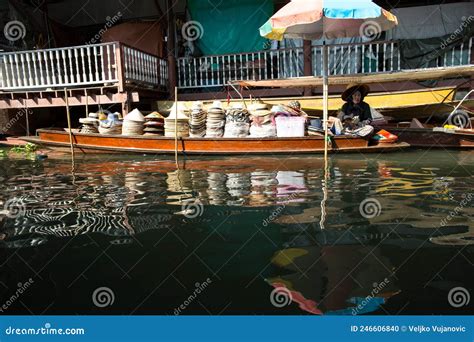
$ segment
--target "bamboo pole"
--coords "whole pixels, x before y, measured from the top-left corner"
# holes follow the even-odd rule
[[[24,104],[25,112],[26,128],[26,136],[30,136],[30,132],[29,119],[28,115],[29,111],[27,101],[25,101]]]
[[[328,145],[328,52],[327,50],[328,48],[324,41],[323,43],[323,51],[322,55],[323,57],[323,116],[324,138],[325,142],[324,147],[324,153],[325,165],[327,165]]]
[[[69,103],[68,99],[67,88],[64,88],[65,98],[66,110],[68,127],[70,146],[72,159],[74,162],[74,150],[72,134],[71,125],[70,112]]]

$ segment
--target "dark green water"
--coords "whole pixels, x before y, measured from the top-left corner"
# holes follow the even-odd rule
[[[190,159],[176,172],[173,162],[151,156],[113,156],[105,155],[77,157],[73,173],[69,156],[52,154],[45,160],[0,156],[0,211],[0,308],[3,314],[379,314],[472,314],[474,243],[474,152],[419,151],[398,154],[337,156],[331,159],[329,176],[325,182],[321,157],[278,157]],[[108,288],[102,300],[96,296],[104,287]]]

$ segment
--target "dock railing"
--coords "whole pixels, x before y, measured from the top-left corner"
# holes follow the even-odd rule
[[[200,88],[225,86],[229,81],[246,80],[266,80],[307,76],[311,75],[304,75],[304,56],[302,47],[273,50],[269,50],[247,53],[218,55],[199,57],[189,57],[178,58],[177,64],[178,82],[179,88]],[[397,71],[414,69],[402,61],[399,41],[381,41],[374,42],[328,45],[328,51],[329,71],[330,75],[348,75]],[[472,37],[468,42],[454,47],[439,49],[431,62],[430,67],[443,67],[473,64],[472,58],[473,52],[472,47],[474,38]],[[313,76],[322,76],[322,46],[311,46],[311,68]]]
[[[122,89],[132,82],[152,88],[167,88],[168,77],[167,62],[160,58],[117,42],[60,48],[10,52],[0,52],[0,91],[44,90],[105,85],[110,86],[116,85]]]

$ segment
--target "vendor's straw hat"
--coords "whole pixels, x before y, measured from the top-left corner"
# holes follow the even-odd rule
[[[364,84],[349,84],[344,92],[342,93],[341,98],[345,101],[349,101],[353,93],[357,91],[360,91],[362,99],[369,93],[370,89],[368,85]]]

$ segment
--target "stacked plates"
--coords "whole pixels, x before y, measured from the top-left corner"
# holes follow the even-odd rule
[[[192,108],[189,120],[190,130],[190,137],[204,137],[206,134],[206,113],[203,109],[202,102],[195,102]]]
[[[245,137],[249,136],[250,120],[249,112],[240,105],[234,105],[233,108],[227,110],[224,137]]]
[[[159,113],[155,111],[145,116],[144,131],[144,135],[164,136],[164,117]]]
[[[143,115],[142,114],[138,109],[134,109],[133,111],[126,115],[123,121],[122,134],[123,135],[128,135],[126,136],[135,135],[143,135],[143,129],[144,125],[143,125],[145,120]]]
[[[178,110],[174,104],[171,109],[170,114],[165,120],[165,123],[164,127],[165,131],[165,137],[189,137],[189,118],[185,114],[183,109],[178,106]]]
[[[207,121],[206,133],[206,137],[216,138],[223,137],[224,133],[225,119],[225,113],[222,107],[222,103],[219,101],[214,101],[208,110]]]
[[[100,134],[104,134],[119,135],[122,133],[122,127],[123,123],[121,119],[120,118],[120,114],[118,113],[111,113],[107,115],[107,119],[103,120],[100,120],[99,126],[98,130]]]
[[[99,124],[98,115],[97,113],[89,113],[88,118],[80,118],[79,121],[82,125],[80,132],[83,133],[98,133],[98,128]]]
[[[267,104],[257,104],[251,106],[250,111],[252,123],[250,129],[250,137],[277,137],[276,126],[274,120],[274,116],[272,112],[268,110]]]

